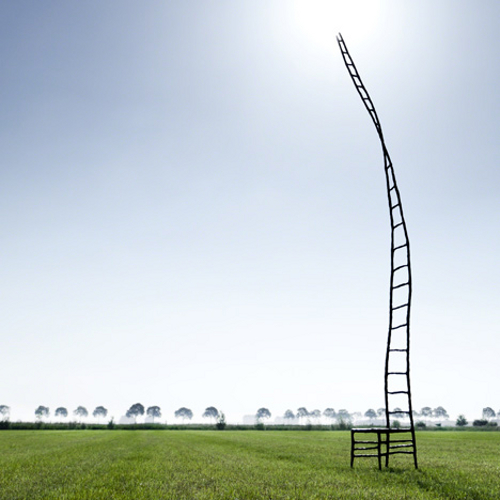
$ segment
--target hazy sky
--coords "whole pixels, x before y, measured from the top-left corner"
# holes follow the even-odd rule
[[[344,67],[334,36],[340,30],[377,108],[400,187],[412,248],[414,287],[411,360],[414,408],[444,406],[453,417],[462,412],[477,418],[485,405],[500,409],[498,385],[499,334],[500,158],[500,3],[496,0],[441,0],[360,2],[260,0],[223,1],[91,0],[83,2],[18,0],[0,4],[1,109],[0,136],[1,305],[0,328],[2,354],[0,403],[12,406],[12,418],[32,418],[37,405],[93,408],[104,404],[117,419],[131,404],[160,405],[167,420],[179,406],[189,406],[198,418],[205,407],[215,405],[234,422],[266,405],[276,417],[289,408],[364,410],[383,406],[383,369],[388,320],[390,230],[382,157],[377,135]]]

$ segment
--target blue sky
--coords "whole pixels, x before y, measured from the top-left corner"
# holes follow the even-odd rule
[[[2,263],[0,281],[3,384],[0,403],[11,405],[13,418],[31,418],[36,406],[106,406],[118,418],[133,402],[160,406],[168,420],[179,406],[189,406],[198,416],[210,404],[224,410],[233,421],[266,405],[275,416],[299,407],[362,410],[383,405],[383,364],[387,328],[390,236],[381,151],[375,131],[344,67],[334,36],[340,30],[376,105],[401,190],[412,248],[414,287],[412,338],[412,384],[415,407],[443,405],[453,416],[462,412],[477,418],[485,405],[500,409],[496,385],[499,336],[499,116],[500,3],[492,1],[373,1],[366,17],[358,1],[350,11],[337,2],[251,1],[142,1],[38,2],[21,0],[0,6],[1,101],[0,146]]]

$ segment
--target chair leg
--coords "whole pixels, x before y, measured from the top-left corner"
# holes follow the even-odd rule
[[[354,434],[351,430],[351,454],[350,467],[353,468],[354,458],[354,453],[355,443]]]
[[[390,433],[388,431],[386,434],[386,446],[385,465],[386,469],[389,465],[389,448],[390,444],[389,441],[390,437]]]
[[[380,471],[381,469],[381,457],[382,449],[381,440],[381,436],[380,432],[377,432],[377,438],[378,442],[377,449],[378,467]]]

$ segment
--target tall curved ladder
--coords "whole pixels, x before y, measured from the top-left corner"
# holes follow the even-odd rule
[[[380,122],[372,101],[363,83],[340,33],[337,39],[344,62],[356,89],[374,124],[382,146],[391,228],[391,258],[389,324],[385,364],[385,374],[384,379],[386,427],[372,430],[378,434],[376,440],[365,439],[371,429],[352,429],[351,466],[355,457],[364,456],[377,456],[380,462],[381,457],[385,457],[385,465],[388,466],[389,456],[396,453],[413,455],[415,467],[418,467],[410,384],[410,310],[412,294],[412,286],[409,239],[400,196],[391,159],[386,146]],[[406,424],[400,425],[396,418],[402,418]],[[355,440],[360,432],[364,439]],[[375,454],[364,452],[368,450],[375,450]],[[393,440],[392,434],[397,434]]]

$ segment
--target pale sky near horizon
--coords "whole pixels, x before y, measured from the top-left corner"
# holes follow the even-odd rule
[[[477,419],[486,405],[500,411],[500,395],[497,384],[500,343],[499,271],[500,237],[499,107],[500,2],[448,0],[353,2],[263,0],[221,1],[92,1],[81,2],[19,0],[0,4],[1,101],[0,148],[0,216],[2,243],[0,275],[2,371],[0,403],[12,407],[12,419],[33,418],[37,405],[93,408],[102,404],[118,419],[131,404],[159,405],[168,421],[179,406],[189,406],[198,418],[206,406],[215,405],[233,422],[265,405],[276,417],[289,408],[366,410],[383,406],[383,370],[388,317],[390,231],[382,157],[376,132],[347,74],[334,36],[340,30],[378,111],[399,184],[411,242],[414,289],[412,320],[412,387],[414,408],[444,406],[453,418],[461,412]]]

